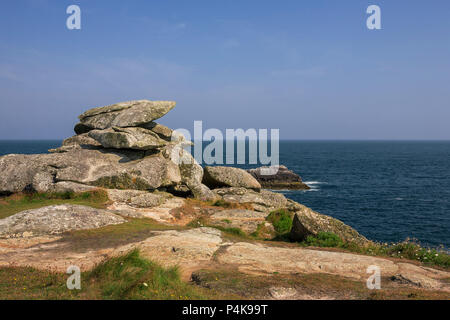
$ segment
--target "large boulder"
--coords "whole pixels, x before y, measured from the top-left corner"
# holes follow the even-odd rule
[[[367,244],[370,242],[365,237],[361,235],[354,229],[337,219],[318,213],[307,207],[299,204],[299,208],[295,213],[293,220],[293,225],[290,234],[290,239],[294,241],[303,241],[310,235],[314,236],[321,232],[330,232],[336,234],[344,241],[357,243],[361,245]]]
[[[204,169],[203,183],[210,188],[235,187],[241,187],[256,190],[260,190],[261,186],[259,182],[253,177],[249,173],[242,169],[231,167],[218,166],[212,167],[207,165]]]
[[[148,150],[160,148],[168,143],[167,141],[160,138],[157,134],[150,130],[142,128],[136,127],[123,128],[117,127],[112,127],[112,128],[101,130],[93,130],[88,133],[89,137],[96,141],[106,148],[125,149]]]
[[[272,167],[263,167],[252,169],[247,170],[261,185],[263,188],[270,189],[281,190],[285,189],[294,190],[306,190],[311,188],[302,181],[301,177],[281,164],[278,168]]]
[[[123,218],[105,210],[95,209],[87,206],[71,205],[57,205],[24,211],[0,220],[0,238],[6,238],[27,237],[45,235],[54,235],[73,230],[92,229],[114,224],[120,224],[127,221]]]
[[[181,183],[181,177],[178,165],[165,158],[159,153],[151,154],[141,151],[136,151],[96,149],[82,149],[74,148],[62,153],[31,155],[9,155],[0,157],[0,192],[10,193],[28,190],[38,190],[42,192],[52,191],[56,184],[63,181],[92,186],[121,189],[153,190],[162,187],[172,186]]]
[[[153,150],[145,151],[117,149],[105,149],[101,147],[89,147],[77,144],[62,146],[58,152],[50,154],[24,155],[13,154],[0,157],[0,193],[10,193],[26,191],[50,192],[71,191],[84,191],[89,190],[93,187],[101,187],[111,189],[125,189],[146,190],[165,189],[172,190],[177,188],[184,189],[195,197],[207,201],[217,199],[217,195],[201,183],[203,175],[203,169],[193,158],[190,154],[182,148],[186,141],[176,143],[170,143],[157,151]],[[73,141],[79,141],[73,137]],[[83,140],[87,137],[79,138]]]
[[[104,129],[114,127],[135,127],[149,123],[163,116],[176,106],[174,101],[159,101],[137,100],[135,101],[123,102],[107,106],[90,109],[79,116],[80,124],[77,124],[75,128],[77,132],[86,132],[90,129]]]

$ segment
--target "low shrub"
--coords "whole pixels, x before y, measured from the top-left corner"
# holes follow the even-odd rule
[[[287,233],[291,231],[293,218],[292,213],[287,210],[283,209],[279,209],[274,211],[273,211],[267,216],[266,220],[270,222],[273,226],[278,235],[282,235]]]
[[[343,242],[341,238],[335,234],[330,232],[320,232],[315,236],[308,236],[305,243],[311,246],[326,247],[342,247],[344,243]]]

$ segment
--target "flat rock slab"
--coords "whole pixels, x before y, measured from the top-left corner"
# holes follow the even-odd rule
[[[149,123],[163,116],[175,107],[176,103],[173,101],[162,101],[134,100],[136,101],[123,102],[108,106],[95,108],[89,110],[79,116],[81,123],[78,127],[82,125],[85,131],[89,129],[106,129],[114,126],[119,127],[133,127]]]
[[[43,235],[54,235],[73,230],[94,229],[113,224],[118,224],[126,222],[125,219],[106,210],[100,210],[85,206],[75,205],[56,205],[41,208],[23,211],[9,217],[0,220],[0,238],[6,238],[29,237]]]
[[[137,208],[130,202],[113,200],[114,202],[109,205],[107,209],[116,212],[122,216],[134,218],[149,218],[161,223],[166,224],[171,224],[178,225],[178,219],[172,215],[173,210],[181,208],[184,205],[185,201],[183,198],[175,197],[171,197],[166,199],[163,203],[157,206],[149,208],[150,207],[141,207]],[[131,197],[136,198],[141,199],[138,195],[137,197]],[[130,191],[128,190],[122,190],[125,191]],[[133,193],[128,193],[131,195]],[[109,189],[108,192],[110,194]]]
[[[142,255],[165,266],[171,266],[178,265],[182,267],[192,267],[202,263],[209,262],[212,260],[214,253],[218,250],[222,243],[221,231],[213,228],[203,227],[199,228],[181,231],[172,230],[155,232],[155,236],[146,239],[138,244]],[[120,248],[126,251],[133,248],[134,244],[129,246]]]
[[[253,273],[272,274],[276,272],[280,274],[315,273],[324,273],[351,278],[364,281],[371,275],[366,272],[369,266],[379,266],[382,277],[400,276],[411,284],[422,288],[443,290],[449,292],[450,286],[445,280],[450,277],[449,272],[414,265],[407,263],[396,263],[390,260],[382,258],[348,253],[323,251],[300,248],[282,248],[250,243],[240,242],[229,246],[217,259],[219,263],[235,264],[241,272]]]
[[[146,150],[150,150],[162,147],[168,143],[167,141],[160,138],[157,134],[150,130],[143,128],[134,127],[128,128],[115,127],[102,130],[93,130],[89,132],[88,136],[96,141],[106,148],[125,149]]]
[[[164,203],[167,199],[172,197],[172,195],[167,193],[159,192],[151,192],[135,190],[126,190],[110,189],[106,189],[109,199],[117,203],[123,203],[128,205],[132,207],[141,208],[149,208],[158,206]]]
[[[227,228],[238,228],[247,233],[250,234],[257,231],[259,225],[262,224],[267,228],[273,229],[272,225],[265,220],[267,213],[248,210],[238,209],[231,209],[227,210],[222,210],[215,213],[210,216],[211,224]]]

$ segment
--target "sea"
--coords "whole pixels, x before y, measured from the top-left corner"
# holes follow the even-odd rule
[[[305,191],[295,191],[283,190],[278,192],[321,213],[332,216],[351,226],[368,238],[380,242],[398,242],[407,239],[415,239],[424,246],[433,247],[443,246],[447,251],[450,246],[450,141],[280,141],[280,163],[297,173],[312,189]],[[33,141],[0,141],[0,155],[12,153],[30,154],[35,153],[46,153],[48,149],[60,146],[61,140]],[[255,165],[235,165],[245,168],[257,167]]]

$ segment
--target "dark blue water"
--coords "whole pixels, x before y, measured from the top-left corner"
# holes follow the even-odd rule
[[[310,141],[285,141],[280,143],[280,163],[301,175],[304,181],[313,188],[309,191],[287,191],[283,193],[288,197],[320,212],[337,218],[350,225],[370,239],[385,242],[395,242],[410,238],[417,238],[422,244],[435,247],[441,244],[450,249],[450,142],[366,142],[348,141],[342,142]],[[0,155],[10,153],[44,153],[47,149],[59,146],[61,141],[0,141]]]

